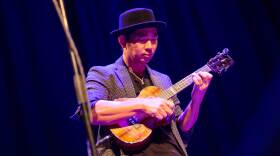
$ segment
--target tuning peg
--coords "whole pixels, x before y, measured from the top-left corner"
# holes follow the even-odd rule
[[[224,48],[222,53],[227,54],[228,54],[229,50],[228,48]]]

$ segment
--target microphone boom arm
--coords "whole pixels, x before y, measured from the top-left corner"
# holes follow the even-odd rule
[[[57,13],[61,22],[65,33],[69,48],[70,55],[71,57],[71,61],[74,73],[74,83],[76,95],[79,106],[81,106],[83,115],[83,119],[87,134],[88,140],[88,151],[88,156],[97,156],[96,147],[93,133],[94,134],[93,130],[91,126],[91,121],[92,117],[90,104],[87,95],[85,75],[81,60],[77,49],[73,39],[70,32],[68,24],[64,5],[63,0],[53,0],[54,5]]]

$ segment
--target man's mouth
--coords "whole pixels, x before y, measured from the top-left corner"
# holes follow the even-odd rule
[[[150,53],[145,53],[141,56],[147,57],[151,57],[153,55]]]

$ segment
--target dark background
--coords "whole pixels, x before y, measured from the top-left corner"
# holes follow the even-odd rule
[[[116,40],[108,33],[118,27],[118,15],[128,9],[136,7],[145,7],[153,9],[157,18],[167,22],[167,29],[160,35],[158,50],[150,66],[170,76],[174,83],[204,64],[219,51],[226,47],[230,49],[235,62],[234,66],[222,76],[216,75],[205,98],[188,150],[190,156],[280,156],[280,104],[279,100],[280,74],[279,52],[280,48],[280,12],[278,0],[189,0],[176,1],[152,0],[147,1],[139,0],[80,0],[67,0],[66,4],[71,30],[81,56],[85,71],[94,65],[105,65],[113,62],[122,54]],[[72,80],[72,68],[66,40],[60,23],[51,0],[1,0],[0,5],[0,106],[0,155],[12,156],[17,155],[39,156],[68,155],[86,155],[85,138],[85,133],[81,122],[69,119],[70,115],[74,112],[77,105]],[[190,87],[178,95],[184,109],[190,98]]]

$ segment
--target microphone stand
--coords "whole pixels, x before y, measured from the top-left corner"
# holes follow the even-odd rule
[[[86,88],[86,83],[85,76],[83,68],[79,54],[72,37],[69,28],[65,11],[63,0],[53,0],[54,5],[57,13],[61,22],[68,42],[69,50],[71,58],[71,62],[73,67],[74,75],[74,83],[76,95],[79,106],[81,106],[83,115],[83,119],[87,134],[88,139],[87,144],[87,148],[88,156],[97,156],[96,147],[95,143],[93,130],[91,126],[91,120],[92,118],[91,109],[87,95]]]

